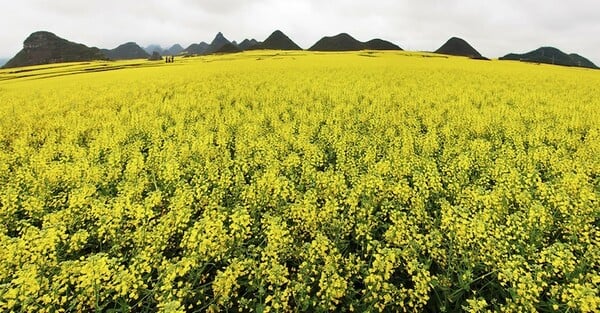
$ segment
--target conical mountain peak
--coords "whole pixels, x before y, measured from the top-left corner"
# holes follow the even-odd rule
[[[451,37],[445,44],[435,51],[435,53],[458,56],[464,56],[476,59],[483,59],[484,57],[474,48],[466,41],[464,39],[456,37]]]
[[[269,50],[302,50],[302,48],[300,47],[281,31],[276,29],[267,39],[261,43],[252,46],[248,49],[256,50],[260,49]]]
[[[222,33],[223,32],[218,32],[215,37],[213,41],[216,40],[221,40],[226,39]]]

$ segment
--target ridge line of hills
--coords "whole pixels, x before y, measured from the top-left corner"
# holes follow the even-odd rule
[[[372,50],[402,50],[400,47],[390,42],[380,39],[373,39],[366,42],[361,42],[346,33],[341,33],[337,35],[329,37],[323,37],[307,50],[312,51],[349,51]]]
[[[46,31],[34,32],[25,39],[22,49],[1,68],[8,68],[55,63],[100,60],[148,59],[159,60],[158,55],[178,55],[182,56],[205,55],[219,53],[234,53],[249,50],[304,50],[280,30],[276,30],[262,42],[252,39],[245,39],[239,43],[228,40],[220,31],[210,43],[202,42],[192,44],[185,49],[177,43],[166,50],[157,45],[150,45],[145,48],[141,47],[134,42],[127,42],[113,49],[100,49],[69,41]],[[542,47],[524,54],[509,53],[498,60],[507,60],[599,69],[596,65],[588,59],[576,53],[568,54],[554,47]],[[334,36],[327,36],[320,39],[307,50],[312,51],[349,51],[372,50],[403,50],[399,46],[393,43],[377,38],[364,42],[359,41],[345,32]],[[432,53],[467,57],[473,59],[490,60],[483,56],[464,39],[453,37]]]

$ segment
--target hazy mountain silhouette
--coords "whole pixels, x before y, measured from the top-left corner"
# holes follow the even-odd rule
[[[403,49],[399,47],[399,46],[388,41],[383,40],[376,38],[378,39],[373,39],[364,43],[366,47],[366,49],[373,50],[403,50]]]
[[[183,51],[181,51],[187,54],[196,54],[198,55],[203,54],[206,52],[210,45],[209,44],[205,42],[203,42],[196,44],[192,44]]]
[[[163,51],[163,54],[176,55],[180,54],[184,49],[181,45],[177,44],[172,45],[170,48],[165,51]]]
[[[165,53],[164,52],[164,50],[160,45],[152,44],[145,47],[143,48],[147,53],[151,55],[155,51],[160,53],[161,54]]]
[[[4,66],[8,61],[9,59],[4,58],[0,58],[0,67]]]
[[[463,56],[475,59],[487,59],[484,57],[466,41],[460,38],[452,37],[447,42],[434,52],[434,53],[450,55],[457,56]]]
[[[248,50],[252,48],[254,46],[260,43],[254,39],[245,39],[237,45],[242,50]]]
[[[356,51],[366,49],[366,45],[346,33],[342,33],[335,36],[329,37],[323,37],[307,50],[314,51]]]
[[[527,53],[519,54],[511,53],[498,59],[503,60],[514,60],[526,62],[542,63],[559,65],[577,67],[581,67],[599,69],[596,65],[587,59],[577,54],[567,54],[557,48],[551,47],[542,47]]]
[[[39,31],[31,34],[23,43],[23,49],[19,52],[2,67],[7,68],[54,63],[99,60],[107,59],[100,49],[94,47],[90,48],[82,44],[71,42],[59,37],[52,33],[45,31]]]
[[[177,44],[174,45],[167,49],[163,49],[160,45],[152,44],[144,48],[144,51],[151,55],[155,51],[160,53],[162,55],[176,55],[184,51],[184,49],[181,45]]]
[[[127,42],[111,50],[103,49],[102,52],[109,58],[113,60],[118,60],[139,59],[148,58],[150,55],[142,48],[134,42]]]
[[[224,36],[221,32],[218,32],[217,34],[209,46],[203,54],[207,54],[218,53],[226,52],[226,50],[230,50],[233,48],[229,46],[224,49],[222,49],[225,45],[230,44],[232,43],[227,39]],[[234,47],[236,46],[231,45]]]
[[[259,49],[264,50],[302,50],[302,48],[292,41],[289,37],[279,30],[276,30],[266,39],[261,43],[257,44],[248,49],[257,50]]]

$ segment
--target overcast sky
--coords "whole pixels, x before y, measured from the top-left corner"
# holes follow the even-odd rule
[[[363,41],[377,37],[391,41],[408,50],[435,50],[453,35],[466,40],[484,55],[495,58],[511,52],[526,52],[542,46],[554,46],[568,53],[580,53],[600,66],[600,0],[391,0],[352,1],[332,0],[147,0],[142,1],[118,0],[11,0],[1,0],[2,12],[0,42],[0,57],[11,57],[19,51],[25,38],[34,31],[46,30],[66,39],[102,48],[113,48],[126,41],[134,41],[143,46],[156,43],[166,47],[179,42],[184,48],[192,43],[211,41],[219,30],[230,40],[240,41],[245,38],[264,40],[274,29],[280,29],[303,48],[308,48],[320,38],[346,32]]]

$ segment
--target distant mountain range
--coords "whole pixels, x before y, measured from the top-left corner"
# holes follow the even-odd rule
[[[3,65],[9,61],[9,59],[1,58],[0,58],[0,67],[5,66]]]
[[[159,59],[159,55],[204,55],[216,53],[234,53],[249,50],[303,50],[296,43],[281,31],[277,30],[262,42],[252,39],[245,39],[239,43],[228,40],[220,31],[210,43],[202,42],[192,44],[185,49],[177,43],[168,49],[164,49],[158,45],[150,45],[145,48],[141,47],[134,42],[129,42],[112,49],[100,49],[72,42],[45,31],[34,32],[24,41],[22,50],[4,64],[3,68],[7,68],[54,63],[99,60],[141,59]],[[553,47],[543,47],[524,54],[516,54],[512,53],[500,58],[500,60],[515,60],[527,62],[544,63],[568,66],[598,69],[596,65],[586,58],[577,54],[567,54]],[[344,32],[334,36],[322,38],[307,50],[312,51],[348,51],[371,50],[403,50],[398,45],[381,39],[373,39],[363,43]],[[438,49],[434,53],[458,56],[463,56],[475,59],[487,59],[462,38],[452,37]],[[0,58],[0,64],[5,63]]]
[[[183,51],[184,49],[181,45],[177,44],[174,45],[167,49],[162,48],[160,45],[154,44],[152,44],[145,47],[142,47],[145,52],[150,55],[151,55],[155,52],[157,52],[161,55],[177,55]]]
[[[557,48],[549,47],[542,47],[527,53],[521,54],[512,53],[498,59],[501,60],[513,60],[527,62],[551,64],[575,67],[580,67],[598,69],[598,67],[588,59],[577,54],[567,54]]]
[[[400,47],[390,42],[379,39],[374,39],[367,42],[361,42],[346,33],[342,33],[331,37],[323,37],[307,50],[312,51],[348,51],[371,50],[402,50]]]
[[[219,31],[209,45],[205,42],[201,42],[197,44],[193,44],[188,47],[181,52],[189,55],[205,55],[215,53],[231,53],[238,52],[242,51],[238,46],[230,41]]]

